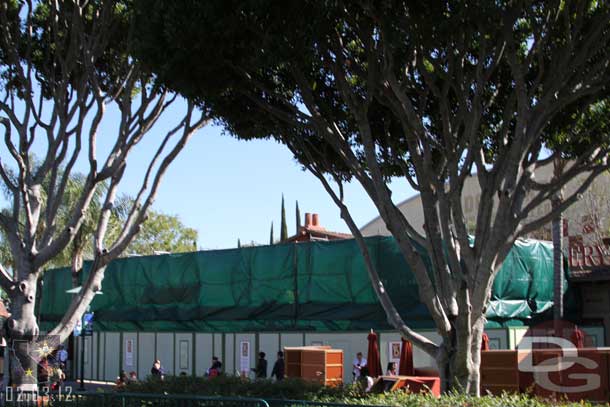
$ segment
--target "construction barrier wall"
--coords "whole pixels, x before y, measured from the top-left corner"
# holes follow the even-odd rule
[[[212,356],[217,356],[222,360],[224,372],[234,374],[239,374],[241,361],[240,346],[242,342],[249,342],[250,348],[248,364],[255,367],[257,353],[263,350],[267,355],[269,375],[276,358],[276,351],[285,347],[320,345],[329,345],[344,352],[344,382],[351,382],[351,365],[357,352],[363,352],[366,356],[368,331],[339,333],[306,333],[302,332],[280,333],[222,333],[156,332],[94,332],[94,336],[85,338],[85,377],[92,380],[114,381],[121,370],[134,371],[141,377],[148,375],[154,359],[159,358],[168,374],[179,374],[183,371],[187,374],[203,375],[210,366]],[[527,330],[523,328],[500,328],[487,330],[492,348],[499,349],[514,349]],[[391,357],[391,343],[400,343],[400,334],[390,331],[378,332],[382,366],[384,370]],[[434,360],[418,348],[414,347],[414,367],[419,368],[435,368]],[[597,343],[603,345],[604,332],[602,327],[580,327]],[[81,338],[75,341],[76,347],[72,350],[71,367],[79,363]],[[428,330],[418,331],[432,340],[439,340],[436,332]],[[518,342],[512,342],[514,338],[519,338]],[[128,353],[129,341],[132,348]]]

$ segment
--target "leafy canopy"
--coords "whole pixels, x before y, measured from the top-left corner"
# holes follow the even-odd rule
[[[441,172],[450,160],[460,161],[466,150],[483,146],[487,164],[500,158],[522,131],[546,132],[540,142],[548,149],[565,151],[567,157],[586,152],[591,142],[602,143],[601,139],[591,134],[607,116],[593,114],[595,125],[577,139],[567,136],[576,117],[588,112],[588,106],[608,99],[608,51],[605,42],[588,43],[601,35],[609,35],[607,2],[525,1],[521,2],[453,1],[406,2],[402,1],[361,2],[347,5],[340,1],[272,3],[259,1],[191,2],[135,1],[138,26],[138,51],[165,83],[209,107],[228,132],[242,138],[274,138],[286,143],[305,142],[317,156],[325,156],[326,170],[350,177],[342,161],[321,137],[309,116],[319,114],[332,120],[353,145],[358,157],[364,162],[354,106],[364,101],[385,176],[404,175],[404,160],[408,163],[410,175],[416,175],[410,158],[417,147],[407,141],[408,132],[422,132],[431,146],[431,156]],[[541,121],[531,120],[531,129],[516,128],[518,113],[526,107],[535,114],[539,106]],[[394,78],[406,98],[402,101],[388,97],[388,78]],[[397,116],[400,103],[410,103],[418,118]],[[306,164],[312,157],[307,157],[296,147],[297,159]],[[515,81],[515,67],[521,67],[523,85]],[[307,99],[320,108],[316,113],[305,108]],[[480,109],[481,117],[474,123],[466,119]],[[587,86],[584,96],[573,97],[574,90]],[[548,108],[551,97],[563,101]],[[353,104],[344,94],[347,86]],[[573,47],[580,43],[586,50]],[[585,84],[584,78],[596,79]]]

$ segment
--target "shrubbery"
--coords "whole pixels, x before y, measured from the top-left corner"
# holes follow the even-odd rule
[[[559,405],[566,406],[593,406],[589,402],[577,403],[554,402],[536,399],[523,395],[505,395],[501,397],[494,397],[488,396],[477,398],[456,394],[446,395],[438,399],[431,396],[412,394],[405,392],[394,392],[379,394],[366,394],[357,386],[351,385],[335,388],[324,387],[318,384],[296,379],[288,379],[281,382],[273,382],[269,380],[260,380],[254,381],[233,376],[222,376],[211,379],[200,377],[185,376],[177,377],[169,376],[163,381],[151,379],[127,385],[124,390],[129,392],[144,393],[189,394],[205,396],[246,397],[266,399],[272,407],[287,407],[272,401],[277,399],[292,400],[303,400],[330,403],[337,403],[357,405],[368,405],[414,407],[428,406],[433,407],[473,407],[477,406],[488,407],[542,407]]]
[[[140,382],[128,384],[124,389],[129,392],[184,394],[191,394],[211,396],[270,398],[313,400],[319,397],[339,397],[351,393],[357,397],[358,389],[353,386],[338,388],[325,387],[318,384],[297,379],[287,379],[280,382],[274,382],[270,380],[259,380],[255,381],[234,376],[224,375],[212,378],[185,376],[168,376],[162,381],[153,378]]]

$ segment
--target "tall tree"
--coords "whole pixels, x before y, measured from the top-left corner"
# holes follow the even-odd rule
[[[165,214],[151,209],[139,232],[125,250],[127,254],[151,255],[157,252],[185,252],[195,250],[198,234],[196,230],[185,226],[177,216]],[[63,267],[71,267],[74,287],[79,284],[79,274],[82,269],[84,260],[92,260],[94,256],[94,243],[90,238],[95,232],[97,220],[101,214],[105,189],[102,185],[94,194],[83,222],[71,243],[45,265],[46,268]],[[74,174],[68,181],[63,201],[58,209],[58,214],[55,220],[57,227],[61,229],[69,220],[70,211],[75,204],[78,197],[82,192],[85,180],[81,174]],[[115,239],[128,219],[129,211],[133,204],[131,197],[123,196],[116,199],[110,215],[106,235],[109,240]],[[3,238],[0,242],[0,253],[7,253],[2,258],[1,264],[12,268],[12,261],[10,254],[10,248]],[[4,233],[0,229],[0,236]]]
[[[241,242],[239,238],[238,239],[237,244],[237,248],[241,248]]]
[[[158,138],[159,144],[155,146],[149,132],[178,97],[146,71],[131,52],[133,33],[130,14],[124,3],[104,0],[94,2],[0,1],[0,121],[6,153],[0,163],[0,182],[9,195],[9,207],[0,210],[0,225],[9,244],[13,262],[11,274],[0,264],[0,284],[11,300],[11,316],[7,323],[12,381],[23,391],[36,391],[36,364],[28,353],[35,345],[39,330],[34,313],[37,289],[45,266],[72,243],[85,223],[97,193],[101,193],[101,208],[94,222],[94,230],[86,239],[93,240],[94,253],[90,272],[80,292],[76,294],[61,321],[49,334],[61,341],[66,339],[101,286],[105,266],[127,247],[139,230],[154,199],[164,174],[195,131],[207,122],[207,115],[198,113],[193,103],[186,104],[174,127]],[[115,237],[107,233],[118,190],[125,174],[129,155],[144,139],[153,152],[126,218]],[[68,200],[70,178],[80,166],[84,173],[82,187],[75,189],[71,207],[61,206]],[[98,132],[105,121],[118,125],[104,131],[104,149],[98,149]],[[116,117],[106,120],[106,111],[116,110]],[[67,221],[60,225],[60,209],[65,212]],[[40,156],[39,163],[33,160],[35,150]]]
[[[273,226],[273,222],[271,222],[270,236],[269,239],[269,245],[273,245],[274,243],[274,235]]]
[[[281,210],[281,225],[280,238],[280,242],[285,242],[288,238],[287,226],[286,215],[285,206],[285,202],[283,194],[282,193]]]
[[[301,216],[298,201],[296,201],[295,215],[296,219],[296,232],[298,233],[301,227]]]
[[[431,1],[337,2],[299,2],[261,8],[257,1],[197,2],[178,6],[160,0],[135,2],[142,8],[139,33],[146,41],[141,54],[168,85],[194,100],[204,100],[230,133],[242,138],[273,138],[285,144],[304,167],[316,176],[335,203],[359,245],[374,289],[390,321],[405,337],[437,360],[444,387],[478,394],[481,340],[493,279],[516,239],[540,228],[572,204],[600,173],[608,168],[608,133],[602,133],[601,121],[582,131],[563,119],[572,115],[589,116],[593,107],[608,97],[610,78],[610,3],[597,1],[532,0],[524,2]],[[412,330],[401,317],[384,288],[366,244],[344,200],[344,183],[353,179],[363,187],[398,244],[419,285],[421,301],[427,306],[441,339],[435,343]],[[387,181],[398,176],[421,195],[425,223],[423,233],[398,209]],[[475,176],[482,192],[474,231],[468,231],[461,199],[467,177]],[[560,177],[550,181],[535,179],[536,170],[567,154],[571,159]],[[583,182],[557,206],[532,217],[557,192],[578,174]]]

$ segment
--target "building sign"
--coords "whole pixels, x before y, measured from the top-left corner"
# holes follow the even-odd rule
[[[402,344],[399,340],[395,342],[389,342],[388,345],[388,356],[389,362],[395,362],[396,364],[397,371],[399,371],[400,367],[401,348]]]
[[[250,372],[250,341],[241,341],[239,350],[240,352],[240,372],[242,376],[248,376]]]
[[[132,367],[133,367],[134,340],[132,339],[126,339],[125,344],[125,366]]]
[[[570,269],[575,270],[593,269],[610,266],[610,240],[605,238],[600,238],[599,233],[596,233],[595,221],[589,216],[583,216],[581,221],[582,227],[578,228],[581,234],[571,234],[569,229],[567,220],[564,220],[564,234],[568,239],[568,258]]]
[[[183,370],[185,370],[189,369],[189,341],[187,340],[180,340],[179,345],[179,368]]]
[[[569,249],[569,264],[571,269],[587,269],[610,266],[610,247],[607,245],[596,244],[598,245],[587,245],[580,243],[582,244],[570,244]]]

